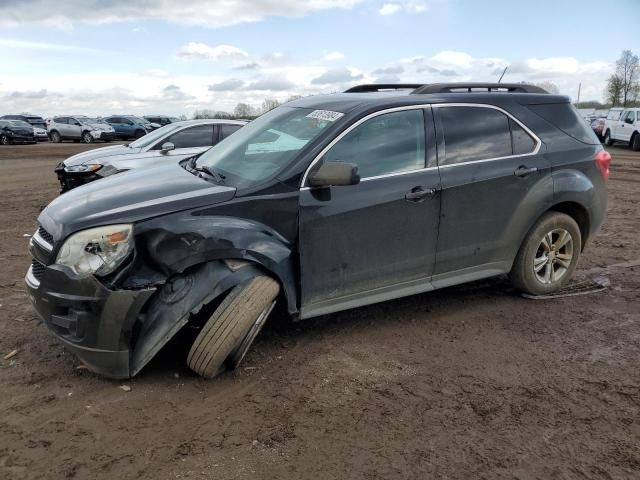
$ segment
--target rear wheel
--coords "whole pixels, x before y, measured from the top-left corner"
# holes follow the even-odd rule
[[[640,151],[640,133],[635,133],[630,143],[631,149],[634,151]]]
[[[525,292],[534,295],[542,295],[552,293],[560,289],[571,280],[577,264],[581,250],[582,241],[579,227],[573,218],[560,212],[547,212],[538,221],[530,231],[524,241],[518,253],[510,275],[512,281],[516,287]]]
[[[278,282],[266,276],[260,276],[252,279],[246,283],[236,286],[227,296],[214,312],[196,338],[190,350],[187,360],[189,367],[204,378],[212,378],[221,373],[226,367],[235,368],[239,364],[255,338],[264,324],[275,303],[280,288]]]
[[[0,144],[5,145],[9,145],[11,142],[8,136],[3,134],[4,135],[0,135]]]
[[[53,131],[51,132],[50,133],[50,138],[52,142],[56,143],[60,143],[62,140],[61,136],[58,131]]]
[[[608,130],[605,132],[604,139],[604,143],[606,146],[610,146],[613,144],[613,140],[611,137],[610,130]]]
[[[83,142],[88,144],[93,142],[93,138],[89,132],[84,132],[82,135],[82,140]]]

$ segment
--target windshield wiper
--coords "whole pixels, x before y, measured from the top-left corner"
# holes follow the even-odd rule
[[[225,183],[226,176],[218,172],[214,169],[205,165],[197,165],[197,160],[200,155],[196,155],[189,160],[189,168],[197,172],[201,172],[206,174],[214,178],[217,183]]]

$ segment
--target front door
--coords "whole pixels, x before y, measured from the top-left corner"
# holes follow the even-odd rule
[[[542,143],[522,125],[500,109],[485,106],[456,104],[451,106],[441,105],[434,109],[439,145],[439,162],[442,185],[441,202],[441,220],[433,282],[436,287],[499,274],[508,269],[518,248],[521,236],[539,212],[540,204],[553,198],[553,185],[549,160],[545,158]]]
[[[342,161],[358,164],[361,180],[358,185],[318,188],[303,187],[300,193],[299,218],[299,240],[301,279],[301,317],[305,318],[432,289],[430,281],[434,263],[439,217],[439,176],[435,161],[434,131],[431,110],[415,107],[407,110],[376,113],[347,130],[323,155],[320,161]]]

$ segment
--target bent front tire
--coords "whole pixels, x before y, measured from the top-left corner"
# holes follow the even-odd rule
[[[280,289],[278,282],[266,276],[260,276],[252,279],[246,283],[235,286],[214,312],[200,332],[194,342],[188,355],[187,362],[190,368],[200,375],[206,378],[213,378],[222,372],[229,363],[231,368],[235,368],[240,362],[254,339],[257,335],[274,305]]]
[[[574,274],[581,250],[582,242],[580,230],[575,220],[568,215],[558,212],[547,212],[536,223],[528,233],[516,257],[510,276],[512,283],[519,289],[526,293],[533,295],[541,295],[550,294],[557,291],[568,283]]]

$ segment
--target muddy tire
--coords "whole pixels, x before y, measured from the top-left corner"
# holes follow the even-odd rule
[[[613,140],[611,137],[610,129],[605,132],[604,139],[604,143],[606,146],[610,146],[613,145]]]
[[[55,143],[61,143],[62,139],[60,134],[56,131],[52,131],[49,135],[52,142]]]
[[[533,295],[542,295],[556,292],[570,281],[574,272],[581,252],[582,242],[580,230],[575,220],[566,214],[555,212],[547,212],[536,223],[528,233],[516,257],[510,276],[511,280],[515,287],[526,293]]]
[[[640,133],[635,133],[632,138],[630,144],[631,149],[634,151],[640,151]]]
[[[222,372],[226,366],[226,360],[230,357],[236,358],[232,367],[236,367],[243,355],[249,347],[251,342],[258,332],[253,327],[259,322],[261,327],[268,314],[272,309],[280,288],[278,282],[266,276],[260,276],[252,279],[246,283],[236,286],[227,296],[214,312],[200,332],[191,347],[187,360],[189,367],[204,378],[213,378]],[[240,348],[244,349],[240,356],[237,351]],[[246,337],[251,336],[249,343],[245,342]]]

